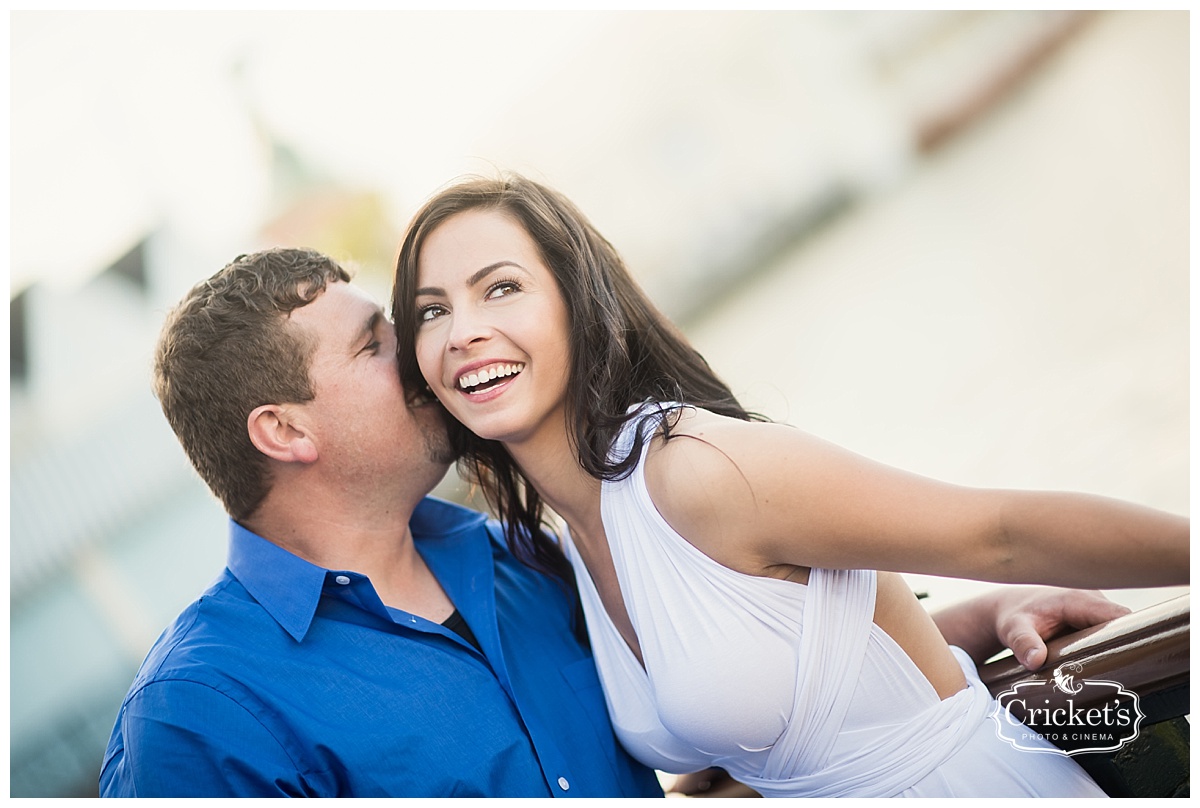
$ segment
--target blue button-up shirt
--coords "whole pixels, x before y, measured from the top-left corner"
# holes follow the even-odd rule
[[[121,707],[103,763],[99,786],[103,796],[617,796],[662,796],[655,774],[631,759],[614,738],[591,656],[571,635],[569,602],[558,583],[527,568],[506,551],[498,526],[475,512],[429,498],[417,510],[411,525],[417,548],[478,639],[482,653],[443,626],[383,605],[368,578],[351,570],[329,570],[315,566],[232,522],[227,570],[157,639]]]

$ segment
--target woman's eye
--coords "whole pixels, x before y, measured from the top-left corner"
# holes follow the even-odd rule
[[[420,308],[418,312],[420,322],[430,322],[446,313],[442,306],[434,304]]]
[[[520,291],[520,287],[516,282],[510,281],[501,281],[489,288],[486,297],[488,299],[494,299],[506,296],[514,293]]]
[[[381,342],[378,340],[373,340],[365,346],[363,350],[373,353],[377,352],[381,345]]]

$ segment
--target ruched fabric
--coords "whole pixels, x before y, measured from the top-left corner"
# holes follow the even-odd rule
[[[655,509],[644,481],[644,456],[664,413],[679,405],[649,405],[624,428],[612,450],[614,457],[628,456],[639,428],[645,439],[640,460],[628,478],[602,483],[602,516],[623,601],[639,641],[644,668],[610,620],[589,573],[567,532],[563,547],[575,569],[596,661],[614,729],[627,750],[646,765],[674,774],[718,766],[765,796],[1104,796],[1077,764],[1045,743],[1043,753],[1018,750],[1000,737],[988,715],[994,703],[967,654],[953,647],[969,686],[943,701],[905,652],[873,620],[877,584],[874,570],[812,570],[807,584],[743,574],[715,562],[678,534]]]

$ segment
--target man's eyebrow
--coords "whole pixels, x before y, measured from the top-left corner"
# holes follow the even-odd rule
[[[467,280],[467,286],[472,286],[494,271],[505,266],[511,266],[523,269],[521,265],[515,262],[507,260],[502,260],[486,266],[473,273]],[[415,295],[419,297],[424,295],[439,296],[445,296],[445,290],[440,287],[421,287],[416,290]]]
[[[355,352],[360,348],[364,337],[368,337],[373,336],[378,325],[384,318],[382,310],[377,308],[365,322],[361,330],[356,333],[350,346],[351,350]]]

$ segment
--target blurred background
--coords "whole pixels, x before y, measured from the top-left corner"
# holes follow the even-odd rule
[[[1083,490],[1189,513],[1189,15],[1187,11],[799,12],[11,12],[10,415],[10,796],[94,796],[101,756],[122,697],[153,638],[224,566],[225,515],[187,463],[148,389],[151,349],[165,313],[191,286],[243,252],[274,245],[312,246],[358,268],[358,278],[385,302],[398,235],[418,205],[440,186],[464,174],[520,170],[567,193],[619,249],[651,296],[677,321],[747,406],[892,465],[960,484]],[[936,609],[989,585],[911,576]],[[1188,592],[1184,589],[1108,593],[1136,609]],[[452,471],[438,493],[466,496]]]

